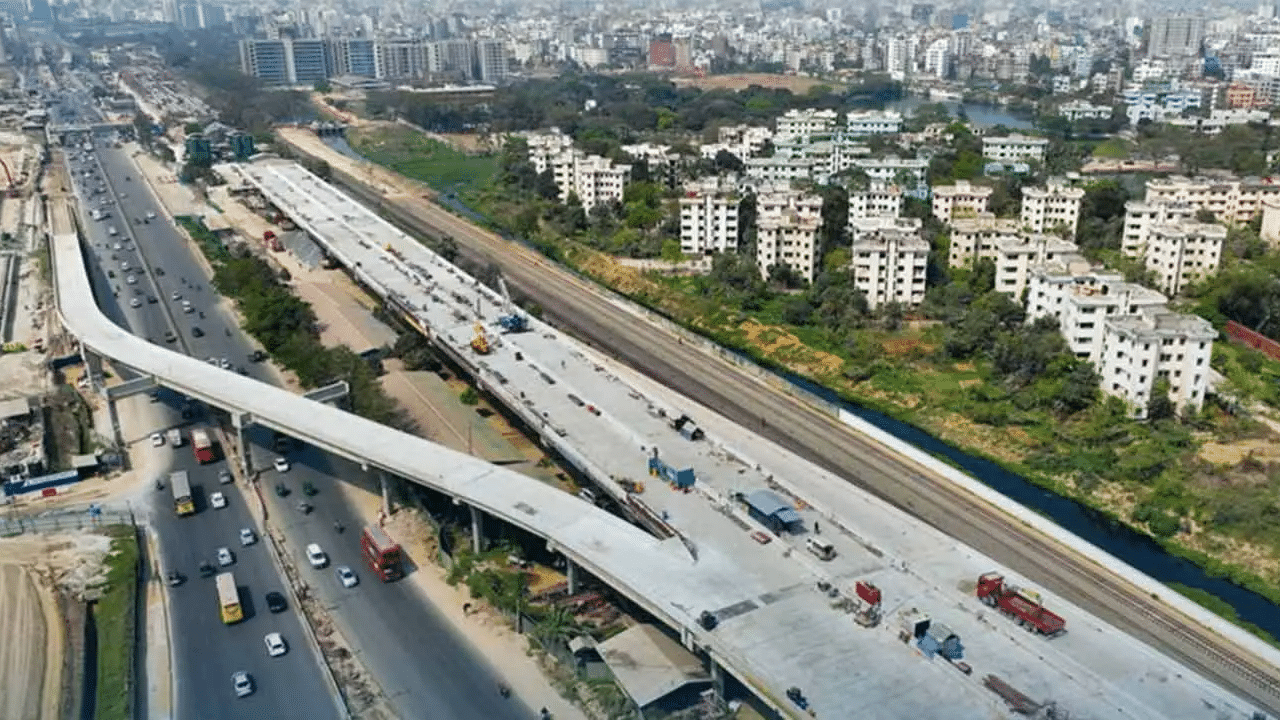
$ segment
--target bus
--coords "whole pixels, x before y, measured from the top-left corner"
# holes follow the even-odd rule
[[[228,625],[236,623],[243,619],[243,613],[233,573],[227,572],[216,576],[216,586],[219,602],[221,620]]]
[[[170,474],[169,481],[173,492],[175,509],[176,513],[180,516],[190,515],[196,511],[191,491],[187,471],[178,471]]]

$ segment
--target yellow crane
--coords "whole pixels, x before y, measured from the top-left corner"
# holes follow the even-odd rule
[[[483,326],[480,322],[477,322],[474,327],[475,334],[470,344],[473,350],[479,354],[484,355],[488,354],[490,350],[489,342]]]

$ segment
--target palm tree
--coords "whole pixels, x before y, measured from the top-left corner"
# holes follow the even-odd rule
[[[570,608],[564,605],[551,605],[534,627],[534,634],[545,645],[566,645],[571,638],[580,632],[580,626]]]

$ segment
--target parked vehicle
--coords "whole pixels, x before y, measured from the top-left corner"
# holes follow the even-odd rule
[[[994,572],[980,575],[975,593],[984,603],[1011,617],[1028,631],[1053,636],[1065,632],[1065,620],[1044,607],[1039,593],[1005,583],[1003,576]]]

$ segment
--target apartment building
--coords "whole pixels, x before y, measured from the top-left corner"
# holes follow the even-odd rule
[[[1126,213],[1122,238],[1122,250],[1127,257],[1144,257],[1152,228],[1157,226],[1195,220],[1196,207],[1186,202],[1162,202],[1128,201],[1126,205]]]
[[[291,83],[292,69],[289,59],[289,51],[285,48],[289,41],[276,39],[242,39],[239,46],[241,70],[244,74],[257,78],[270,85],[285,85]]]
[[[702,255],[720,252],[732,252],[738,249],[739,234],[738,217],[740,198],[731,183],[714,178],[705,181],[690,183],[685,186],[685,195],[679,199],[680,215],[680,236],[682,252],[687,255]]]
[[[811,283],[816,274],[818,257],[821,250],[818,246],[818,232],[821,222],[822,197],[818,195],[809,194],[793,189],[775,186],[763,189],[757,196],[757,263],[765,278],[774,265],[785,265]]]
[[[851,136],[863,136],[879,134],[893,134],[901,131],[902,123],[902,117],[900,113],[891,111],[872,111],[850,112],[846,115],[846,120],[844,132]]]
[[[504,83],[509,78],[510,70],[509,54],[506,42],[499,39],[488,38],[475,40],[475,53],[476,59],[475,76],[480,82],[492,85],[498,85]]]
[[[1101,363],[1097,364],[1103,391],[1127,401],[1135,417],[1146,417],[1156,381],[1163,379],[1169,381],[1169,397],[1179,409],[1190,408],[1198,410],[1202,406],[1208,386],[1212,348],[1217,332],[1209,321],[1197,316],[1180,314],[1164,309],[1152,308],[1134,315],[1112,318],[1104,323]]]
[[[1043,162],[1047,146],[1049,142],[1046,138],[1033,137],[1017,134],[1012,134],[1008,136],[989,136],[983,138],[983,156],[987,159],[1002,162]]]
[[[1059,106],[1058,114],[1070,121],[1075,121],[1089,119],[1110,119],[1113,114],[1113,107],[1106,105],[1095,105],[1081,101],[1072,101]]]
[[[948,260],[950,267],[964,267],[969,266],[980,258],[996,259],[996,242],[1002,240],[1019,240],[1019,224],[1016,220],[997,218],[988,212],[971,218],[959,218],[952,221],[951,239]]]
[[[875,182],[905,184],[898,181],[901,173],[907,187],[917,187],[925,183],[928,166],[928,161],[920,158],[902,158],[895,155],[882,158],[870,158],[866,157],[854,158],[850,161],[847,167],[855,168],[867,174],[871,181]]]
[[[749,158],[745,161],[746,175],[753,180],[765,184],[801,182],[810,182],[814,180],[815,167],[819,163],[812,158],[793,158],[777,156]]]
[[[737,125],[718,128],[717,143],[704,144],[700,146],[699,150],[702,157],[713,160],[718,153],[723,150],[728,152],[744,162],[760,153],[773,136],[773,132],[769,128],[744,125]]]
[[[1192,178],[1173,176],[1165,178],[1154,178],[1146,182],[1146,203],[1188,203],[1194,210],[1205,209],[1210,210],[1221,223],[1247,223],[1262,210],[1261,201],[1265,198],[1280,197],[1280,184],[1258,179],[1248,180],[1241,179],[1221,180],[1202,177]]]
[[[940,185],[932,188],[932,208],[934,217],[944,223],[951,223],[954,218],[973,217],[989,212],[989,201],[994,189],[989,186],[975,185],[966,180],[959,180],[953,185]]]
[[[1216,273],[1220,262],[1222,249],[1228,230],[1222,225],[1185,221],[1179,223],[1154,226],[1149,234],[1144,257],[1146,266],[1156,274],[1158,286],[1163,292],[1171,296],[1179,294],[1191,283]]]
[[[522,134],[528,148],[529,158],[536,171],[540,174],[548,170],[553,158],[573,149],[573,138],[554,128],[547,132],[530,132]]]
[[[894,302],[912,307],[923,302],[925,296],[929,243],[920,237],[918,232],[909,232],[894,228],[887,228],[860,236],[851,246],[851,263],[855,285],[866,297],[869,307],[875,308],[883,304]]]
[[[918,235],[922,232],[923,223],[921,219],[912,217],[897,217],[873,216],[850,220],[849,227],[851,242],[857,242],[864,236],[884,231],[893,231]]]
[[[1022,194],[1021,224],[1032,233],[1042,233],[1050,231],[1059,226],[1064,226],[1073,237],[1077,228],[1081,205],[1085,193],[1083,189],[1067,185],[1064,180],[1051,179],[1042,187],[1023,187]]]
[[[1035,234],[1011,238],[1005,237],[995,239],[992,257],[996,266],[995,290],[1011,295],[1016,300],[1020,300],[1028,284],[1033,269],[1046,263],[1063,262],[1084,262],[1083,257],[1079,256],[1077,245],[1053,235]]]
[[[793,109],[776,119],[776,137],[800,138],[806,140],[828,139],[836,132],[838,115],[834,110],[824,109],[804,108],[806,109]]]
[[[1280,198],[1269,197],[1262,200],[1262,221],[1260,231],[1261,238],[1273,246],[1280,244]]]
[[[901,188],[894,183],[872,183],[864,190],[850,190],[848,194],[848,217],[850,222],[860,219],[872,217],[888,217],[895,218],[900,216],[904,205],[904,196]]]
[[[575,150],[559,156],[552,169],[561,192],[561,202],[567,201],[571,192],[576,194],[584,209],[589,212],[596,204],[621,202],[625,186],[630,179],[631,165],[616,165],[606,158],[594,155],[587,155]]]
[[[1058,320],[1060,330],[1070,349],[1077,357],[1092,362],[1101,373],[1103,358],[1103,324],[1108,318],[1135,315],[1147,309],[1163,310],[1168,300],[1160,293],[1139,285],[1125,282],[1120,274],[1091,266],[1074,258],[1068,258],[1034,267],[1029,274],[1026,309],[1028,321],[1043,317],[1053,317]]]

